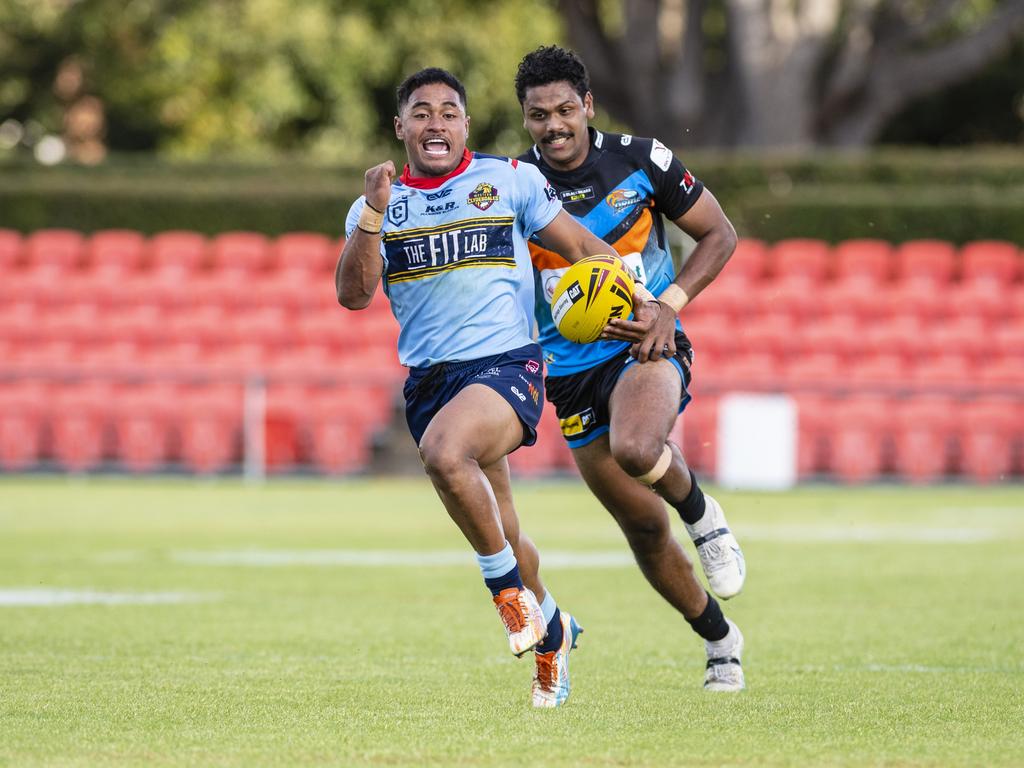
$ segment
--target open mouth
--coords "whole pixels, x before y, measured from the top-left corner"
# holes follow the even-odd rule
[[[441,157],[447,155],[450,150],[450,145],[447,140],[440,138],[430,138],[423,142],[424,153],[429,156]]]
[[[544,139],[544,143],[549,146],[556,148],[562,147],[572,138],[572,134],[558,134],[556,135],[550,136]]]

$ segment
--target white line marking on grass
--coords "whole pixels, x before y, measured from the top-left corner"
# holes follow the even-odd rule
[[[967,543],[986,542],[1001,538],[1010,538],[1006,533],[984,528],[953,527],[879,526],[852,525],[848,526],[759,525],[739,525],[736,529],[737,538],[742,542],[747,541],[816,542],[852,542]]]
[[[216,596],[177,592],[129,593],[104,592],[88,590],[34,588],[0,589],[0,607],[25,606],[53,606],[87,604],[112,605],[140,605],[173,604],[199,602],[212,599]]]
[[[190,564],[267,567],[303,565],[316,566],[411,567],[434,566],[476,566],[470,550],[434,550],[414,551],[392,550],[340,550],[251,550],[229,551],[184,551],[173,554],[176,560]],[[543,568],[620,568],[634,565],[633,557],[627,552],[616,551],[596,552],[566,552],[548,551],[542,554]]]

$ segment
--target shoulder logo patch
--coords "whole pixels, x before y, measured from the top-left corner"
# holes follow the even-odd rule
[[[491,207],[494,203],[500,199],[497,188],[491,184],[486,182],[482,182],[467,196],[467,202],[481,210],[486,210]]]
[[[632,141],[632,135],[622,135],[620,140],[621,146],[629,146]]]
[[[668,171],[673,157],[672,151],[658,140],[654,138],[651,150],[650,158],[653,163],[663,171]]]

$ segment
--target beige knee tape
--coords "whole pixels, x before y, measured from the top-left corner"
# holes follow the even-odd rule
[[[663,448],[662,453],[653,468],[644,474],[634,478],[645,485],[651,486],[660,480],[667,473],[672,461],[672,452],[670,447],[666,444]]]

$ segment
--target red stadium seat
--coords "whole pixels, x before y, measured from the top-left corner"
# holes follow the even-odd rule
[[[994,360],[987,361],[973,376],[973,383],[979,387],[984,392],[997,395],[1011,395],[1019,397],[1024,388],[1024,366],[1019,358],[1011,357],[1001,357]]]
[[[277,238],[272,246],[271,264],[276,270],[285,272],[294,271],[312,276],[318,280],[333,273],[340,251],[335,251],[335,243],[322,234],[297,232],[283,235]]]
[[[997,356],[1008,359],[1024,360],[1024,319],[998,327],[993,334],[992,344]]]
[[[906,242],[896,248],[897,277],[904,282],[920,282],[935,286],[944,286],[950,282],[954,274],[956,262],[956,249],[952,244],[945,241],[923,239]]]
[[[837,401],[833,410],[828,434],[828,452],[831,470],[839,480],[849,483],[868,482],[879,478],[883,469],[887,439],[882,427],[890,417],[892,406],[891,400],[858,397]]]
[[[806,478],[826,471],[829,465],[828,446],[829,423],[832,416],[833,398],[824,395],[809,393],[799,393],[794,396],[797,408],[798,435],[797,448],[797,465],[799,477]]]
[[[715,315],[725,315],[737,321],[741,321],[753,313],[753,302],[751,293],[754,289],[748,284],[739,279],[720,282],[716,279],[713,283],[698,296],[693,304],[689,305],[686,310],[687,318],[706,314]]]
[[[969,403],[958,411],[957,418],[960,470],[974,482],[988,483],[1007,479],[1013,470],[1013,459],[1014,443],[1024,437],[1024,423],[1020,398],[1008,399],[990,399]]]
[[[29,468],[38,462],[42,456],[44,415],[47,397],[44,387],[35,382],[26,380],[9,383],[0,379],[0,467],[6,470],[21,470]]]
[[[879,291],[877,295],[882,303],[880,308],[883,314],[913,314],[928,322],[954,314],[959,310],[950,304],[950,299],[947,292],[948,284],[932,283],[920,280],[913,280],[903,283],[898,283],[890,288]]]
[[[372,432],[377,428],[384,426],[386,414],[376,413],[351,392],[343,389],[314,393],[309,403],[310,434],[311,440],[310,449],[312,458],[319,470],[328,474],[345,474],[363,470],[370,461]]]
[[[929,351],[925,333],[926,325],[918,315],[903,315],[888,318],[884,321],[865,330],[862,339],[863,350],[866,354],[875,355],[890,353],[898,354],[908,362],[927,355]]]
[[[82,259],[84,238],[81,233],[67,229],[46,229],[34,231],[25,241],[26,261],[31,269],[50,268],[62,271],[68,271],[78,268]]]
[[[0,229],[0,275],[5,275],[22,266],[22,260],[24,253],[22,236],[19,232],[8,229]]]
[[[893,246],[886,241],[874,239],[852,239],[837,244],[833,252],[833,258],[836,280],[841,281],[849,280],[864,281],[875,284],[885,283],[891,278],[893,263]]]
[[[737,354],[739,347],[739,340],[731,317],[727,315],[695,314],[692,318],[689,311],[684,319],[684,330],[694,346],[700,365],[707,365],[706,356],[718,358]]]
[[[778,360],[793,353],[799,340],[796,326],[787,315],[767,314],[738,325],[737,332],[740,354],[753,354],[766,353],[772,355]]]
[[[323,275],[292,269],[286,269],[247,279],[249,291],[249,299],[259,307],[280,309],[292,315],[305,314],[310,304],[310,296],[322,292],[332,295],[334,290],[329,279]]]
[[[179,408],[179,392],[173,385],[158,383],[120,391],[114,401],[112,419],[118,458],[121,465],[130,472],[148,472],[159,468],[169,460],[172,435],[172,421]]]
[[[149,242],[150,263],[152,269],[160,272],[190,275],[206,267],[208,245],[206,238],[198,233],[186,231],[168,231],[156,235]]]
[[[283,383],[269,385],[266,390],[266,407],[264,437],[265,441],[265,465],[269,471],[279,471],[292,469],[307,457],[309,440],[307,414],[311,391],[307,385],[295,383]]]
[[[759,240],[750,238],[741,238],[738,242],[734,252],[716,280],[715,284],[734,283],[745,285],[757,283],[765,276],[768,259],[768,248],[765,243]]]
[[[862,336],[864,332],[864,325],[852,315],[834,315],[800,329],[796,337],[803,354],[823,354],[838,355],[845,360],[861,352],[863,345]]]
[[[994,351],[994,339],[989,326],[977,317],[961,317],[942,323],[933,323],[924,330],[927,350],[930,356],[937,356],[950,352],[965,355],[974,364],[992,355]]]
[[[824,393],[846,388],[847,380],[842,359],[835,352],[818,352],[788,359],[784,363],[780,380],[788,392],[811,392]]]
[[[968,391],[976,385],[976,375],[967,356],[956,351],[949,352],[921,359],[912,367],[908,377],[909,383],[919,392],[927,394],[955,394]]]
[[[946,300],[957,316],[967,316],[980,319],[986,323],[994,323],[1001,322],[1012,316],[1012,308],[1007,300],[1009,291],[1006,286],[987,280],[978,280],[971,282],[956,283],[950,286],[945,295]]]
[[[758,316],[787,316],[798,322],[813,320],[826,314],[832,308],[827,304],[826,297],[820,289],[820,285],[814,284],[803,278],[789,276],[778,280],[762,281],[750,294],[748,300]]]
[[[702,395],[695,398],[687,407],[681,417],[681,427],[682,439],[681,448],[689,466],[697,472],[713,475],[717,466],[718,409],[720,397]]]
[[[182,392],[181,404],[183,411],[179,421],[181,458],[188,469],[200,473],[207,474],[225,470],[240,459],[242,416],[242,393],[239,387],[215,385]]]
[[[854,392],[880,391],[891,392],[904,385],[907,371],[907,364],[901,355],[893,353],[882,353],[875,355],[865,355],[855,356],[850,363],[847,373],[847,382]]]
[[[780,240],[769,251],[769,270],[776,280],[797,280],[813,285],[817,285],[825,280],[828,272],[831,247],[823,240],[803,238]]]
[[[69,384],[59,389],[49,407],[54,459],[67,470],[74,471],[83,471],[95,468],[102,462],[106,454],[109,442],[107,430],[109,414],[113,400],[109,386],[97,383],[87,385]]]
[[[133,272],[140,268],[144,252],[145,241],[140,233],[129,230],[106,230],[94,233],[89,239],[86,249],[86,264],[93,270],[108,274],[112,273]]]
[[[212,264],[215,269],[222,272],[247,276],[266,270],[269,254],[269,243],[264,235],[253,232],[227,232],[216,236],[211,243],[212,257]]]
[[[855,280],[826,283],[819,288],[821,301],[827,309],[824,315],[826,319],[831,315],[848,315],[854,317],[860,323],[868,324],[893,313],[894,309],[887,294],[887,287],[868,284]]]
[[[964,245],[960,250],[962,279],[966,282],[977,281],[991,282],[1004,286],[1014,282],[1021,273],[1021,264],[1024,259],[1020,249],[1014,243],[999,241],[974,241]]]
[[[287,317],[284,311],[278,308],[269,307],[234,313],[227,318],[223,327],[222,339],[224,344],[231,345],[257,344],[266,351],[271,352],[284,347],[289,339]]]
[[[932,482],[944,476],[949,469],[953,434],[954,414],[958,406],[951,398],[924,397],[895,402],[894,469],[904,479],[917,483]]]
[[[511,473],[515,477],[542,477],[564,472],[568,467],[566,460],[572,465],[571,451],[561,433],[558,420],[552,405],[546,404],[538,428],[538,438],[535,445],[518,449],[508,456]]]
[[[774,391],[781,386],[781,375],[780,364],[775,356],[767,353],[746,354],[733,359],[722,359],[714,370],[702,372],[702,385],[719,392],[734,391]]]

